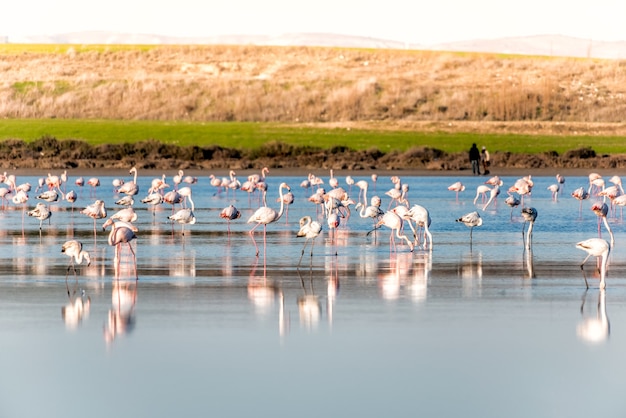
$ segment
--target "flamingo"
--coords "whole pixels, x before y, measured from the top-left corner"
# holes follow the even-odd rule
[[[112,180],[113,192],[117,194],[118,192],[119,187],[120,187],[126,182],[122,179],[120,178],[116,178]]]
[[[339,182],[337,178],[335,176],[334,178],[333,169],[330,169],[330,173],[329,184],[333,189],[338,187],[339,186]]]
[[[300,228],[296,236],[299,237],[305,237],[305,241],[298,264],[300,266],[305,250],[307,244],[311,239],[311,261],[313,256],[314,239],[319,235],[322,230],[322,225],[316,221],[312,221],[312,218],[309,216],[304,216],[299,220]]]
[[[556,202],[558,200],[558,196],[560,189],[560,187],[558,183],[556,183],[548,186],[547,189],[548,190],[551,192],[552,196],[552,200]]]
[[[229,235],[230,233],[230,221],[233,220],[238,219],[241,217],[241,213],[235,206],[231,204],[220,212],[220,218],[228,220],[227,221],[227,226]]]
[[[363,204],[367,206],[367,198],[368,182],[364,180],[361,180],[355,183],[358,188],[359,186],[359,192],[358,201],[361,201],[361,195],[363,195]]]
[[[480,195],[481,196],[482,194],[482,203],[485,203],[487,199],[486,196],[487,192],[491,192],[491,188],[489,186],[482,184],[484,185],[479,185],[476,190],[476,195],[473,201],[473,204],[477,204],[476,203]]]
[[[294,202],[294,196],[291,191],[289,191],[283,195],[282,198],[283,201],[286,206],[285,213],[286,221],[286,225],[288,222],[288,218],[289,208]],[[279,199],[275,200],[278,202]]]
[[[580,201],[579,210],[579,215],[583,214],[582,213],[582,201],[588,199],[590,196],[589,192],[588,192],[585,188],[581,187],[574,190],[571,194],[571,196]]]
[[[472,244],[472,236],[473,228],[482,225],[483,221],[478,212],[474,211],[475,212],[468,213],[457,219],[456,218],[456,222],[461,222],[470,228],[470,247]]]
[[[598,173],[593,172],[588,175],[589,183],[589,187],[588,192],[591,196],[592,192],[592,189],[600,184],[604,185],[604,180],[603,180],[601,175]]]
[[[257,209],[252,216],[248,219],[247,223],[257,223],[249,232],[250,235],[255,245],[256,251],[256,255],[258,258],[259,250],[254,237],[254,231],[258,226],[263,225],[264,247],[266,242],[266,226],[271,223],[276,222],[283,214],[284,209],[283,190],[291,191],[290,187],[284,182],[279,185],[280,208],[278,212],[270,207],[264,206]]]
[[[521,196],[521,202],[523,205],[523,200],[525,195],[530,195],[532,191],[533,183],[529,176],[516,180],[513,186],[510,187],[508,191],[512,193],[514,192]]]
[[[11,192],[11,190],[7,188],[2,187],[1,189],[0,187],[0,198],[2,201],[2,209],[5,209],[5,202],[8,202],[7,194],[8,196]]]
[[[49,209],[43,202],[39,202],[33,210],[27,212],[28,216],[34,217],[40,220],[40,232],[42,228],[42,224],[45,219],[49,220],[49,225],[52,212]]]
[[[613,183],[615,185],[620,189],[621,195],[624,195],[625,193],[623,188],[621,179],[619,176],[615,175],[609,179],[609,182]]]
[[[141,202],[149,205],[153,206],[153,218],[155,215],[157,206],[163,203],[163,196],[158,192],[153,192],[141,200]]]
[[[71,190],[65,194],[65,200],[70,203],[72,204],[72,212],[74,209],[74,203],[76,202],[77,198],[77,193],[73,190]]]
[[[589,288],[587,280],[584,274],[584,263],[592,256],[601,257],[600,266],[600,289],[605,289],[606,285],[605,280],[607,269],[608,258],[611,247],[607,241],[601,238],[592,238],[579,242],[576,244],[576,248],[583,250],[587,252],[587,256],[580,265],[585,281],[586,287]]]
[[[620,206],[621,212],[621,218],[623,218],[623,207],[626,206],[626,195],[620,195],[615,198],[612,203],[613,203],[614,206]]]
[[[556,177],[557,183],[559,187],[559,193],[561,193],[563,189],[563,186],[565,182],[565,177],[562,175],[557,173],[555,177]]]
[[[463,183],[459,181],[458,181],[448,186],[448,190],[453,191],[456,193],[456,200],[458,204],[458,198],[459,192],[461,192],[465,190],[465,185],[463,185]]]
[[[78,264],[82,264],[83,258],[86,262],[87,266],[89,266],[91,262],[90,256],[88,252],[83,250],[83,245],[80,241],[74,240],[69,240],[62,245],[61,252],[65,254],[70,258],[70,262],[67,268],[66,277],[66,281],[69,274],[70,268],[73,268],[75,277],[76,275],[75,263]]]
[[[118,192],[119,193],[125,194],[129,196],[133,196],[138,194],[139,190],[137,182],[137,170],[135,166],[134,166],[129,170],[129,174],[134,174],[134,177],[132,181],[125,182],[124,184],[119,187]]]
[[[112,215],[111,214],[110,219],[123,221],[129,223],[135,222],[137,219],[137,215],[133,208],[132,207],[128,207],[118,211]]]
[[[429,215],[429,211],[425,207],[416,204],[411,207],[408,212],[404,214],[403,218],[409,221],[409,224],[414,234],[416,246],[419,242],[419,235],[413,227],[411,221],[415,222],[416,226],[424,228],[424,249],[430,248],[432,251],[432,235],[429,229],[431,223],[431,219]]]
[[[608,223],[607,217],[608,211],[608,207],[606,203],[601,203],[597,202],[592,205],[591,210],[599,217],[598,224],[598,230],[599,236],[601,236],[600,223],[600,219],[603,221],[605,226],[611,237],[611,245],[614,245],[614,237],[611,229]]]
[[[498,185],[494,185],[494,186],[490,191],[490,196],[488,200],[484,206],[483,205],[483,210],[484,212],[489,205],[492,201],[496,202],[493,204],[497,205],[497,200],[495,200],[500,193],[500,186]]]
[[[359,216],[362,218],[370,218],[374,220],[374,228],[376,228],[376,225],[381,217],[384,215],[384,211],[380,209],[380,207],[372,205],[366,207],[362,202],[358,202],[354,208],[358,211],[360,207]]]
[[[510,194],[510,192],[507,192],[508,196],[505,200],[505,204],[507,204],[511,209],[511,215],[510,217],[512,221],[512,214],[513,208],[514,208],[520,205],[520,199]]]
[[[373,190],[376,191],[376,185],[378,177],[379,176],[375,173],[371,174],[371,179],[373,183]]]
[[[158,192],[161,194],[163,193],[163,189],[168,188],[169,186],[166,182],[166,175],[164,174],[163,173],[161,178],[154,178],[151,182],[151,186],[148,192],[150,194]]]
[[[84,208],[80,213],[92,218],[94,222],[94,236],[96,236],[96,220],[105,218],[107,216],[107,212],[105,206],[104,201],[100,200],[96,200],[95,202],[90,205]]]
[[[183,196],[180,195],[176,189],[175,190],[171,190],[164,194],[163,196],[163,200],[164,202],[172,205],[172,214],[174,211],[174,207],[176,204],[180,204],[183,200]]]
[[[133,206],[134,204],[134,200],[131,195],[126,195],[122,197],[115,202],[117,205],[124,206]]]
[[[87,184],[92,187],[91,191],[91,195],[94,196],[96,195],[96,188],[100,186],[100,181],[98,178],[94,177],[88,179]]]
[[[37,199],[43,200],[50,203],[58,201],[59,196],[57,191],[55,190],[48,190],[36,196]]]
[[[75,185],[79,187],[83,187],[84,185],[84,178],[82,177],[78,177],[75,181]]]
[[[347,177],[346,175],[345,181],[349,188],[349,194],[351,191],[352,186],[355,184],[355,181],[352,176],[348,175]]]
[[[122,243],[126,243],[132,254],[135,274],[136,279],[138,279],[136,254],[131,245],[131,241],[137,238],[135,232],[137,232],[137,228],[133,225],[129,223],[115,219],[109,218],[103,225],[103,230],[105,230],[107,226],[112,225],[111,231],[108,237],[108,245],[115,247],[115,253],[114,260],[116,277],[119,277],[120,267],[120,253]]]
[[[177,222],[181,224],[181,230],[184,237],[184,228],[185,224],[192,224],[192,225],[196,223],[196,218],[194,213],[195,207],[194,203],[191,196],[191,191],[189,191],[187,197],[191,204],[191,208],[182,208],[172,215],[168,216],[168,219]],[[183,187],[178,192],[182,191]]]
[[[174,175],[172,179],[172,181],[174,185],[174,190],[176,190],[178,189],[178,185],[182,182],[184,175],[184,174],[183,170],[179,170],[177,175]]]
[[[499,187],[503,186],[504,182],[501,180],[499,176],[495,175],[488,179],[484,184],[487,184],[493,186],[499,186]]]
[[[394,252],[396,248],[394,236],[394,230],[398,239],[404,239],[409,246],[411,252],[413,252],[414,247],[412,242],[408,238],[406,235],[401,235],[400,230],[403,224],[403,219],[399,215],[391,211],[387,211],[382,217],[379,221],[376,226],[378,228],[384,225],[385,226],[391,229],[390,240],[390,252],[393,245]]]
[[[536,209],[532,207],[525,207],[521,209],[521,213],[524,219],[524,225],[523,223],[522,235],[524,239],[524,231],[526,223],[529,223],[528,229],[526,234],[525,245],[525,249],[530,249],[532,245],[531,241],[532,239],[532,232],[535,220],[536,220],[538,213]]]

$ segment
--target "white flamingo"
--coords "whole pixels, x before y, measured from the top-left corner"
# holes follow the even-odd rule
[[[284,210],[283,189],[290,191],[290,187],[284,182],[279,185],[280,208],[278,212],[272,208],[265,206],[259,207],[248,220],[247,223],[256,223],[249,233],[255,245],[257,257],[259,253],[259,249],[254,238],[254,230],[261,225],[263,225],[264,248],[265,248],[266,238],[266,226],[271,223],[276,222],[283,214]]]
[[[583,250],[587,252],[587,256],[580,265],[581,269],[584,273],[584,263],[592,256],[601,257],[600,264],[600,289],[605,289],[606,285],[605,280],[607,269],[608,258],[611,247],[606,240],[599,238],[591,238],[584,241],[579,242],[576,244],[576,248]],[[583,274],[587,288],[589,288],[586,276]]]

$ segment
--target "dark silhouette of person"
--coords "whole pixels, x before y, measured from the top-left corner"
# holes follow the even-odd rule
[[[472,146],[469,151],[469,158],[472,168],[473,174],[476,175],[480,175],[480,162],[481,156],[480,151],[477,147],[475,143],[473,143]]]

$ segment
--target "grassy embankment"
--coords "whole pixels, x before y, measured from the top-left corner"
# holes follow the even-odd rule
[[[0,70],[4,75],[0,90],[0,138],[32,140],[48,135],[59,139],[81,139],[91,144],[130,142],[152,139],[180,145],[216,145],[235,148],[253,148],[270,141],[327,148],[343,145],[356,150],[376,148],[384,152],[426,146],[449,152],[464,152],[472,142],[489,146],[490,150],[518,153],[562,152],[589,146],[599,153],[625,153],[623,117],[626,111],[626,66],[622,61],[420,51],[366,50],[339,48],[228,46],[55,45],[0,45]],[[557,125],[571,127],[564,130],[553,129]],[[424,123],[436,125],[425,130]]]

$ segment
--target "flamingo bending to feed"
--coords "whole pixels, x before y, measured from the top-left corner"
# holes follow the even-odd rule
[[[599,238],[593,238],[576,243],[576,248],[583,250],[587,252],[587,256],[580,265],[587,288],[589,288],[587,280],[584,274],[584,263],[592,256],[601,257],[600,264],[600,281],[599,288],[604,290],[606,286],[605,279],[607,270],[608,256],[609,256],[611,247],[606,240]]]
[[[529,224],[525,240],[525,248],[530,249],[531,247],[532,232],[535,220],[536,220],[538,213],[536,209],[532,207],[524,207],[521,211],[522,215],[524,219],[524,222],[522,230],[523,240],[524,238],[524,231],[526,223],[530,223]]]
[[[67,268],[66,277],[66,281],[69,274],[70,268],[73,268],[75,277],[76,275],[75,263],[80,265],[84,259],[89,267],[91,261],[90,256],[88,252],[83,250],[83,244],[79,241],[75,240],[71,240],[65,242],[62,246],[61,252],[65,254],[70,258],[70,262]]]
[[[429,215],[429,211],[424,207],[420,205],[413,205],[403,216],[403,218],[409,221],[409,225],[412,230],[414,234],[415,240],[416,245],[419,244],[419,233],[417,233],[412,224],[411,221],[415,222],[417,228],[424,228],[424,249],[430,248],[432,251],[432,235],[429,229],[431,223],[431,219]]]
[[[263,224],[264,247],[266,242],[266,226],[271,223],[275,222],[282,217],[284,210],[283,189],[290,191],[290,187],[284,182],[279,185],[280,208],[278,212],[272,208],[265,206],[259,207],[248,220],[247,223],[257,223],[249,232],[250,235],[255,245],[257,257],[259,253],[259,249],[254,238],[254,233],[255,229]]]
[[[300,219],[300,228],[297,234],[297,237],[305,237],[305,242],[301,252],[301,256],[297,265],[300,266],[305,250],[307,244],[311,239],[311,261],[313,256],[314,239],[319,235],[322,230],[322,225],[316,221],[312,221],[312,218],[309,216],[305,216]]]
[[[410,241],[406,235],[401,235],[400,230],[403,224],[403,219],[399,215],[392,211],[387,211],[383,216],[377,224],[376,227],[385,226],[391,229],[390,240],[390,252],[391,250],[392,246],[395,252],[396,246],[395,247],[394,230],[397,237],[406,241],[409,246],[411,252],[413,251],[414,247],[413,243]]]

